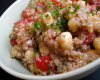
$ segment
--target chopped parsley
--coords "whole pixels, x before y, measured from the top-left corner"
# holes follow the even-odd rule
[[[37,7],[34,7],[34,9],[37,9]]]
[[[35,31],[35,29],[32,25],[30,31],[32,33],[36,32]]]
[[[65,37],[67,35],[59,35],[59,37]]]
[[[54,2],[46,2],[49,4],[56,3]]]
[[[46,7],[49,9],[52,7],[50,5]]]
[[[41,29],[43,26],[42,22],[39,22],[35,21],[35,23],[33,22],[35,28],[37,29]]]
[[[47,18],[49,15],[50,14],[46,14],[45,17]]]
[[[69,11],[69,14],[74,14],[74,11]]]
[[[33,54],[35,57],[36,53],[40,52],[38,50],[34,50]]]
[[[94,10],[92,10],[89,12],[93,14],[91,15],[95,15],[96,14],[92,11]]]
[[[48,71],[51,72],[52,71],[49,66]]]
[[[16,58],[12,56],[11,56],[12,59]]]
[[[79,8],[79,6],[76,6],[74,12],[78,12],[77,11]]]
[[[59,27],[61,31],[64,31],[64,27],[67,27],[68,20],[67,20],[62,17],[60,17],[61,19],[61,23],[60,27]]]
[[[44,73],[44,72],[39,69],[36,70],[40,72],[40,75]]]
[[[89,15],[89,12],[86,12],[87,15]]]
[[[56,24],[57,26],[60,25],[60,19],[58,19]]]
[[[49,64],[47,65],[49,66],[48,71],[51,72],[52,70],[50,68],[51,65]]]
[[[99,11],[99,7],[96,7],[96,10]]]
[[[33,7],[33,1],[35,0],[30,0],[30,7]]]
[[[64,60],[64,57],[62,56],[63,65],[67,65],[66,64]]]

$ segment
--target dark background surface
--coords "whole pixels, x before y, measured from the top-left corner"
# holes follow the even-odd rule
[[[0,0],[0,17],[6,9],[13,3],[17,0]],[[89,75],[79,80],[100,80],[100,68],[96,70],[96,71]],[[13,79],[19,79],[20,80],[20,79],[13,76],[7,73],[3,70],[0,68],[0,74],[1,74],[0,78],[3,79],[8,79],[6,78]]]

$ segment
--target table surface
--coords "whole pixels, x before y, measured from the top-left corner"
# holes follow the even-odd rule
[[[12,3],[15,2],[16,0],[0,0],[0,17],[3,13]],[[92,73],[93,73],[79,80],[100,80],[100,68],[96,70],[95,72]],[[9,77],[9,79],[18,79],[21,80],[19,78],[17,78],[7,73],[5,71],[0,68],[0,72],[2,75],[4,75],[4,76],[1,76],[3,79],[6,79],[6,78]],[[8,76],[6,77],[6,76]],[[5,77],[4,77],[5,76]]]

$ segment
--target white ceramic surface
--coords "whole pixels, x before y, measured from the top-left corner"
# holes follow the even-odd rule
[[[19,20],[20,16],[21,13],[24,8],[25,10],[25,8],[27,5],[29,1],[30,0],[18,0],[10,6],[1,17],[0,20],[0,64],[1,68],[10,74],[19,78],[26,79],[43,79],[41,80],[48,79],[46,80],[51,79],[63,79],[65,78],[69,80],[74,79],[74,80],[77,79],[84,77],[89,74],[96,70],[96,69],[100,67],[100,58],[89,64],[83,67],[70,72],[65,73],[56,75],[48,76],[36,76],[31,73],[25,68],[22,65],[19,61],[15,59],[11,59],[10,57],[10,53],[11,47],[9,40],[9,35],[13,27],[14,23],[15,22]]]

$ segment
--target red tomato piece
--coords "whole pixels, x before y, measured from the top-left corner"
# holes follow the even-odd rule
[[[61,3],[56,0],[50,0],[53,2],[53,6],[54,5],[58,4]]]
[[[49,39],[53,39],[57,37],[59,34],[53,35],[54,31],[52,28],[49,28],[47,31],[49,35],[49,37],[48,35]]]
[[[100,1],[98,0],[90,0],[90,4],[93,5],[100,5]]]
[[[26,8],[22,13],[23,18],[26,18],[27,19],[31,17],[32,15],[33,17],[35,12],[34,9],[32,7],[30,8]]]
[[[49,56],[43,56],[39,57],[38,61],[36,58],[35,61],[36,65],[38,69],[41,69],[39,70],[46,72],[44,71],[48,71],[49,66],[48,65],[50,60]]]
[[[90,11],[95,9],[93,7],[93,6],[88,4],[86,5],[89,7]]]
[[[38,3],[33,6],[35,7],[41,7],[43,5],[39,3]]]
[[[85,32],[86,38],[84,42],[84,43],[89,44],[92,42],[95,37],[95,32],[90,33],[87,31]]]
[[[26,19],[23,19],[19,21],[15,23],[14,22],[15,27],[19,26],[28,22],[27,21]]]
[[[16,39],[14,39],[10,40],[10,41],[13,46],[16,45],[17,45],[17,43]]]
[[[36,21],[33,19],[32,20],[28,20],[29,23],[34,22]]]

